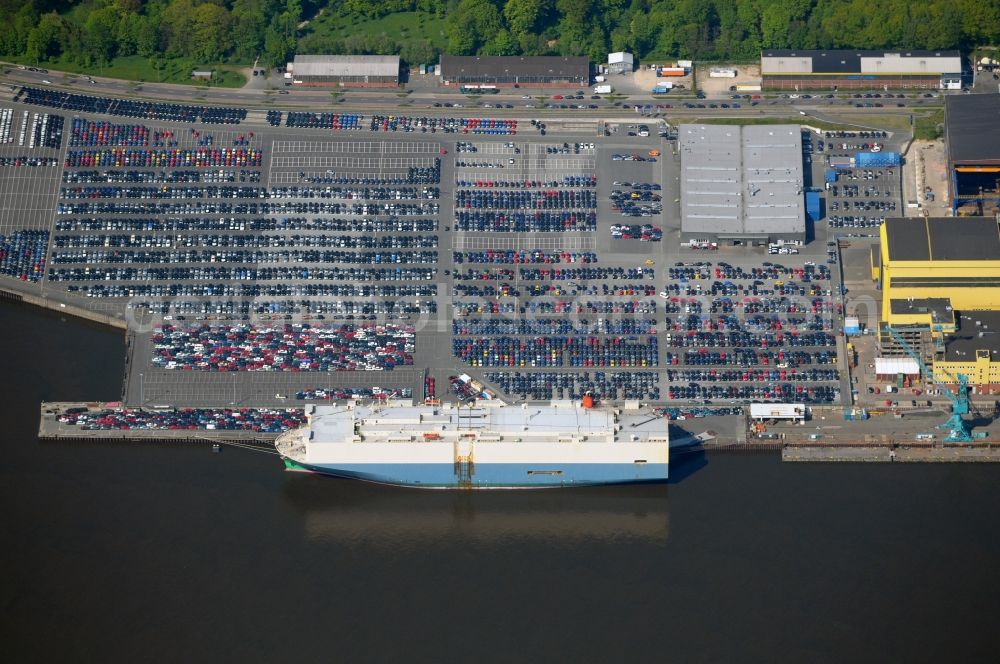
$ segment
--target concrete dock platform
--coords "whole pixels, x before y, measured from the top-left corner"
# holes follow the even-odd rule
[[[781,452],[783,462],[814,462],[934,463],[948,462],[969,463],[1000,463],[1000,447],[993,445],[975,445],[933,446],[925,446],[875,447],[838,445],[816,446],[785,446]]]

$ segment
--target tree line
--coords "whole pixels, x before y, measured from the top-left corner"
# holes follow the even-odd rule
[[[7,28],[0,32],[0,53],[42,62],[63,58],[85,65],[103,64],[118,56],[138,55],[151,58],[190,58],[205,63],[247,63],[260,56],[265,64],[282,64],[296,52],[325,53],[398,53],[409,63],[433,62],[439,54],[436,36],[419,34],[419,22],[406,38],[350,30],[360,21],[415,11],[445,19],[445,52],[460,55],[585,55],[601,63],[609,51],[629,51],[641,58],[753,61],[764,48],[945,49],[1000,43],[1000,0],[88,0],[0,0],[0,16]],[[334,37],[304,20],[324,12],[324,23],[346,27],[346,36]]]

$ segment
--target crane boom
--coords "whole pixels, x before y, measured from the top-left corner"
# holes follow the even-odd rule
[[[944,390],[952,405],[952,413],[948,420],[938,427],[949,432],[944,442],[972,442],[975,438],[971,431],[970,426],[962,417],[970,412],[970,405],[968,397],[968,377],[962,373],[956,375],[957,393],[953,395],[950,390]],[[886,324],[885,328],[892,337],[917,364],[924,380],[925,384],[936,383],[933,372],[927,367],[917,353],[901,335],[890,326]]]

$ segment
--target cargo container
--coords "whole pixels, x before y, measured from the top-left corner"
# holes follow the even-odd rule
[[[810,191],[805,193],[806,205],[806,213],[813,222],[818,222],[821,218],[821,206],[819,193]]]
[[[680,67],[676,67],[672,68],[661,68],[657,69],[657,77],[681,77],[686,76],[687,72],[686,68]]]
[[[669,92],[673,87],[673,83],[659,83],[650,91],[654,94],[664,94]]]
[[[762,90],[762,86],[759,84],[735,84],[735,90],[739,92],[759,92]]]
[[[735,78],[737,75],[737,70],[730,68],[711,68],[709,76],[713,78]]]
[[[901,163],[901,157],[899,153],[895,152],[860,152],[855,155],[854,160],[856,167],[861,168],[875,168],[898,167]]]
[[[836,169],[849,169],[854,167],[854,159],[850,157],[831,157],[829,159],[829,167]]]
[[[838,173],[833,169],[827,169],[824,174],[824,178],[826,183],[832,184],[837,182],[838,178]]]

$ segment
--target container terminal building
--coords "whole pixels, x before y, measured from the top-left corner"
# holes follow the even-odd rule
[[[880,243],[872,253],[872,276],[882,292],[880,346],[884,356],[906,356],[906,351],[886,329],[887,324],[914,349],[918,349],[922,360],[932,369],[939,384],[955,383],[960,372],[981,390],[1000,390],[1000,224],[996,217],[944,217],[940,218],[890,218],[880,227]]]
[[[1000,103],[1000,95],[994,94],[950,96],[946,99],[945,136],[946,140],[952,207],[957,215],[995,215],[1000,209]]]
[[[294,61],[287,64],[285,77],[292,79],[295,85],[325,87],[398,87],[400,78],[400,59],[398,55],[296,55]]]
[[[783,50],[773,49],[762,51],[761,58],[762,85],[765,90],[805,91],[811,90],[939,89],[950,86],[956,76],[961,77],[962,59],[959,51],[910,51],[902,52],[843,50]]]
[[[441,81],[446,85],[494,85],[500,87],[583,87],[588,85],[590,80],[590,60],[583,56],[461,56],[441,55]]]
[[[680,125],[678,137],[681,160],[681,242],[703,247],[707,243],[726,243],[736,245],[761,245],[777,241],[800,244],[806,241],[801,128],[796,125],[735,125]]]

